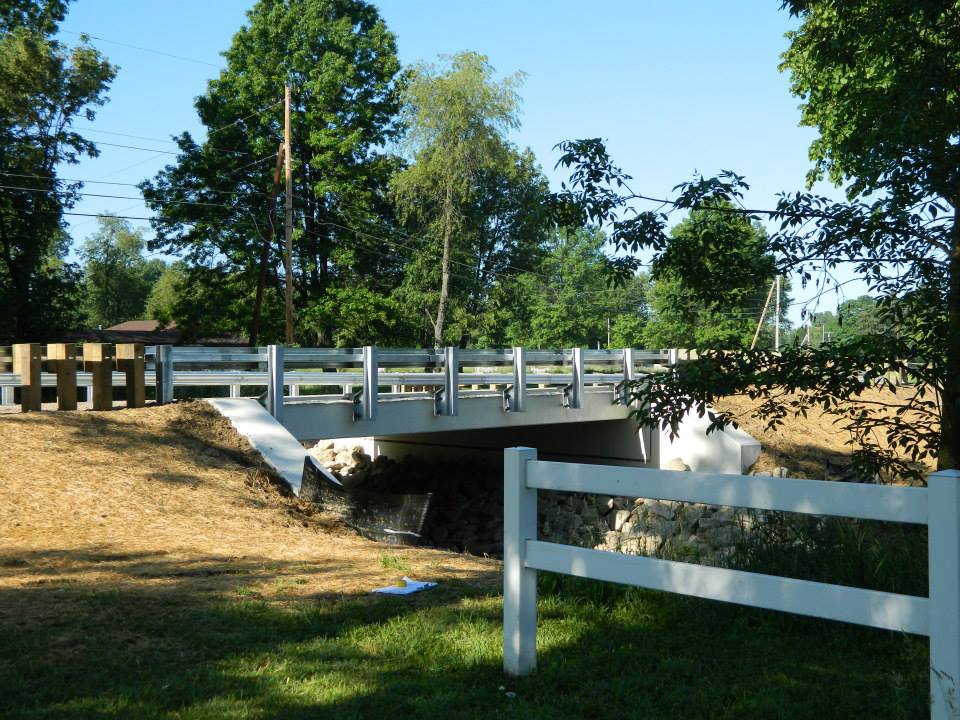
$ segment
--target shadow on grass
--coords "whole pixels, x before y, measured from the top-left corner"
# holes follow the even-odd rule
[[[170,562],[165,578],[136,574],[137,563],[158,564],[158,558],[133,555],[112,559],[130,565],[131,581],[110,585],[74,579],[0,590],[0,717],[7,718],[397,718],[723,718],[926,718],[926,643],[888,633],[646,592],[543,577],[540,608],[539,670],[525,679],[506,679],[501,673],[501,603],[496,593],[458,582],[408,598],[359,595],[254,599],[237,592],[204,592],[189,575],[192,569]],[[248,560],[233,566],[238,578],[258,561]]]

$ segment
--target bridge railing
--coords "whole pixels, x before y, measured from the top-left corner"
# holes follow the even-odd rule
[[[389,395],[418,393],[432,395],[438,415],[457,415],[457,397],[483,385],[502,394],[505,412],[524,412],[529,388],[560,389],[564,405],[573,409],[580,407],[586,387],[613,386],[625,400],[627,383],[636,377],[638,366],[675,363],[677,351],[560,349],[462,349],[451,347],[438,349],[326,348],[286,348],[280,345],[260,347],[196,347],[161,345],[144,347],[144,381],[155,388],[158,402],[172,402],[175,387],[229,387],[231,396],[240,396],[243,387],[266,387],[266,402],[273,415],[280,417],[284,400],[300,396],[301,387],[338,388],[335,394],[319,395],[319,399],[342,398],[354,402],[356,420],[374,420],[381,387],[390,387]],[[24,379],[13,370],[9,348],[0,348],[0,402],[13,403],[13,388],[24,386]],[[40,387],[57,387],[56,372],[40,372]],[[90,388],[94,382],[91,372],[76,372],[76,385]],[[111,384],[122,384],[123,373],[115,373]]]
[[[929,475],[927,488],[870,485],[754,476],[740,476],[538,461],[536,449],[508,448],[504,457],[504,672],[513,675],[529,674],[536,667],[537,597],[537,572],[546,571],[926,636],[930,638],[931,717],[937,720],[957,717],[960,706],[960,471],[948,470]],[[616,495],[915,524],[928,526],[929,597],[905,595],[577,547],[540,541],[537,537],[537,494],[539,490]]]

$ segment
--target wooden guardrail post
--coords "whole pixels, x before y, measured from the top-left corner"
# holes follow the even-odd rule
[[[143,343],[125,343],[116,345],[116,366],[118,370],[126,374],[126,407],[131,408],[137,408],[145,406],[145,356]]]
[[[13,360],[13,372],[21,376],[21,408],[22,412],[37,411],[42,409],[41,384],[41,367],[42,363],[41,346],[35,343],[17,344],[12,346]]]
[[[112,379],[114,360],[114,349],[112,344],[104,343],[84,343],[83,352],[84,369],[92,374],[92,386],[90,395],[91,409],[96,410],[109,410],[113,408],[112,393]]]
[[[76,347],[74,343],[47,344],[47,361],[49,370],[57,375],[57,385],[56,390],[58,410],[76,410],[78,394],[77,387],[77,358]]]

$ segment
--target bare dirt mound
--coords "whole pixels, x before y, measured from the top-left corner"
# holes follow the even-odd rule
[[[206,403],[197,401],[113,412],[58,412],[0,416],[0,587],[73,582],[119,583],[136,582],[186,584],[199,591],[240,591],[265,597],[278,594],[300,596],[354,594],[394,581],[404,572],[428,579],[460,579],[486,583],[495,579],[499,564],[484,559],[431,550],[391,548],[368,541],[285,492],[263,466],[258,454]]]

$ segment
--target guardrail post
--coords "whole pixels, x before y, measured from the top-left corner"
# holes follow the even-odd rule
[[[359,413],[355,413],[355,419],[374,420],[377,414],[378,392],[378,355],[376,346],[364,346],[362,350],[363,368],[363,384],[359,399],[360,403]]]
[[[234,398],[239,398],[241,391],[241,386],[236,384],[229,385],[229,397]]]
[[[284,345],[268,345],[267,350],[267,364],[268,380],[266,406],[267,410],[277,421],[283,423],[284,377]]]
[[[104,343],[84,343],[83,352],[84,369],[92,374],[92,386],[90,392],[90,408],[96,411],[109,410],[113,409],[113,386],[114,348],[112,344]]]
[[[635,379],[635,373],[634,352],[632,348],[625,348],[622,350],[623,358],[623,369],[624,379],[621,388],[620,395],[618,399],[621,404],[626,405],[630,405],[631,388],[631,384]]]
[[[505,399],[504,407],[512,412],[523,412],[527,410],[526,391],[527,378],[526,365],[526,350],[522,347],[513,347],[513,383],[512,388],[504,392],[510,394]]]
[[[960,471],[948,470],[931,474],[928,478],[929,629],[930,653],[931,719],[936,720],[956,719],[960,716],[960,524]]]
[[[144,345],[139,343],[125,343],[116,345],[116,366],[118,370],[126,374],[126,406],[131,409],[145,406],[145,381],[144,377],[145,363]]]
[[[517,447],[504,449],[504,580],[503,622],[504,630],[503,649],[505,674],[522,677],[536,668],[537,571],[526,567],[526,542],[537,538],[537,491],[526,486],[526,464],[537,459],[537,449]]]
[[[174,378],[173,345],[156,345],[155,350],[155,396],[157,404],[165,404],[174,402]]]
[[[571,383],[564,388],[563,393],[564,406],[573,409],[578,409],[582,407],[582,400],[584,388],[584,373],[583,352],[582,348],[572,348],[571,355],[571,368],[572,374]]]
[[[21,412],[38,411],[42,409],[41,367],[42,363],[41,346],[35,343],[17,344],[12,346],[13,362],[13,372],[20,375],[21,403]]]
[[[9,386],[5,386],[0,389],[0,404],[5,405],[14,405],[14,388]]]
[[[63,411],[77,410],[78,401],[77,378],[77,358],[76,347],[74,343],[57,343],[47,345],[48,366],[57,376],[56,394],[57,400],[57,409]]]
[[[448,416],[457,416],[458,409],[459,375],[459,351],[457,347],[445,347],[443,356],[444,385],[442,391],[442,397],[436,398],[435,410],[436,414]]]

